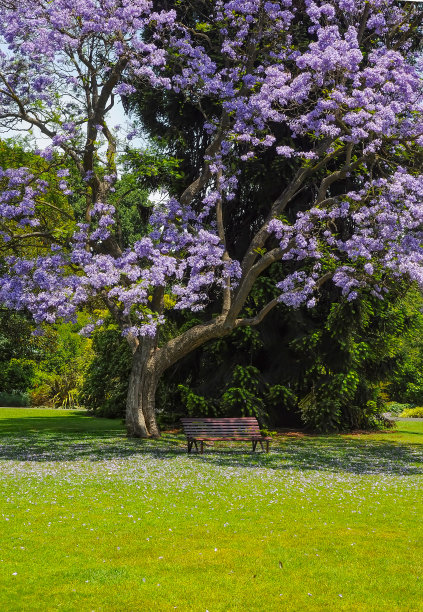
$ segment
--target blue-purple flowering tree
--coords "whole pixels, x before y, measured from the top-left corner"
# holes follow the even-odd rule
[[[414,159],[423,145],[421,57],[418,52],[421,16],[417,5],[394,5],[386,0],[278,1],[249,0],[215,1],[212,13],[196,28],[186,26],[175,10],[156,10],[155,3],[143,0],[34,0],[17,3],[0,1],[0,123],[7,128],[27,126],[38,129],[49,142],[39,154],[53,163],[60,158],[60,189],[72,199],[70,173],[77,171],[86,203],[85,217],[69,238],[57,235],[40,209],[48,186],[25,168],[1,170],[0,238],[15,245],[39,238],[38,254],[30,259],[16,249],[0,279],[0,300],[9,308],[29,311],[38,323],[73,318],[80,308],[96,299],[109,308],[128,340],[134,356],[127,401],[127,433],[136,436],[159,435],[153,401],[158,380],[168,367],[207,341],[227,334],[239,326],[256,325],[280,302],[293,307],[314,307],[323,282],[333,282],[349,301],[365,290],[382,298],[389,282],[402,276],[423,285],[423,175],[415,167]],[[203,114],[209,140],[202,167],[194,181],[178,195],[152,207],[149,234],[123,251],[113,235],[114,210],[110,200],[120,172],[116,164],[117,134],[108,124],[107,114],[118,97],[130,94],[137,79],[152,88],[165,88],[196,104]],[[292,180],[284,184],[285,172],[274,177],[278,195],[260,209],[249,246],[237,260],[226,244],[225,207],[235,196],[240,168],[269,147],[293,170]],[[216,307],[212,317],[163,343],[158,335],[168,309],[203,310],[210,302]],[[244,306],[257,280],[276,262],[282,263],[276,296],[257,312],[245,314]],[[300,206],[294,206],[299,194],[306,194]]]

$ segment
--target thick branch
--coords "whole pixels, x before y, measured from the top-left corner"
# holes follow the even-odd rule
[[[217,181],[217,188],[219,192],[219,198],[216,204],[216,218],[218,234],[221,242],[224,246],[223,261],[228,262],[230,261],[230,259],[226,244],[226,237],[223,216],[223,201],[221,185],[222,171],[219,170],[216,181]],[[231,283],[229,275],[225,282],[225,286],[223,290],[223,294],[222,313],[225,314],[229,312],[231,301]]]
[[[331,153],[326,155],[312,167],[300,168],[291,182],[276,199],[273,203],[270,211],[262,226],[256,233],[250,243],[242,262],[242,266],[243,275],[247,274],[249,270],[254,263],[258,256],[259,249],[263,248],[269,236],[268,228],[268,223],[282,213],[288,205],[304,187],[306,180],[311,176],[317,173],[331,161],[345,152],[345,147],[342,147]],[[316,151],[319,156],[329,147],[331,141],[325,140]]]
[[[155,351],[152,357],[155,366],[161,374],[168,368],[180,359],[208,341],[215,338],[221,337],[230,333],[231,329],[224,327],[224,318],[220,316],[201,324],[195,326],[178,336],[170,340],[163,346]]]
[[[255,317],[238,319],[235,322],[235,327],[237,328],[243,326],[251,326],[258,325],[274,307],[278,305],[280,302],[278,298],[274,298],[264,307],[262,309]]]
[[[206,161],[199,177],[185,189],[179,200],[183,207],[190,204],[195,197],[197,195],[202,191],[211,177],[210,162]],[[222,111],[221,124],[219,129],[214,139],[207,148],[205,152],[205,157],[213,158],[218,153],[225,134],[225,130],[227,129],[229,120],[225,111]]]
[[[235,327],[247,326],[251,326],[258,325],[267,315],[272,309],[280,303],[280,298],[273,298],[270,302],[265,305],[254,317],[248,318],[237,319],[235,322]],[[333,274],[332,272],[328,272],[319,279],[316,283],[316,288],[318,289],[325,283],[332,278]]]
[[[347,160],[344,166],[339,170],[333,172],[322,180],[319,189],[316,201],[316,205],[321,204],[325,200],[327,191],[331,185],[335,182],[346,178],[347,174],[356,169],[363,163],[375,155],[372,154],[370,155],[364,155],[351,164]]]
[[[285,251],[280,248],[276,248],[264,254],[250,269],[242,279],[238,287],[229,312],[226,318],[225,325],[229,327],[233,327],[235,323],[236,318],[241,311],[248,297],[253,286],[259,275],[271,265],[282,258]]]

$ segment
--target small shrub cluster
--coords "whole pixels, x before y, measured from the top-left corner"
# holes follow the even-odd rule
[[[70,408],[75,408],[78,404],[78,388],[80,384],[80,377],[78,372],[73,371],[60,374],[48,373],[40,373],[38,381],[30,393],[31,403],[32,406],[46,406],[65,409]]]
[[[415,405],[408,403],[390,402],[386,404],[386,411],[394,415],[395,415],[399,416],[404,410],[408,410],[415,407],[413,406]]]
[[[2,391],[0,394],[0,407],[25,407],[29,405],[29,397],[27,393],[19,392],[9,393]]]
[[[412,408],[408,408],[404,410],[400,413],[400,417],[411,418],[423,418],[423,407],[421,406],[420,406]]]

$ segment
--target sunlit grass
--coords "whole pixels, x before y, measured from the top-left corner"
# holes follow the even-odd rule
[[[0,610],[132,611],[167,610],[201,611],[336,610],[402,611],[423,610],[422,516],[423,422],[400,422],[395,432],[336,436],[280,435],[268,453],[251,453],[248,445],[216,444],[201,456],[187,455],[183,435],[167,434],[159,441],[127,440],[119,421],[93,419],[78,411],[0,409]]]

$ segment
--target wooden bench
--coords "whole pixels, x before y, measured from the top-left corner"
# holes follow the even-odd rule
[[[188,454],[192,451],[193,446],[195,446],[196,452],[204,453],[204,442],[209,441],[246,441],[250,440],[252,443],[252,450],[255,451],[259,442],[264,451],[264,441],[266,444],[266,452],[269,452],[269,443],[272,438],[263,436],[260,432],[258,423],[256,417],[246,417],[244,418],[185,418],[181,419],[185,435],[187,436],[188,448]],[[198,441],[200,444],[200,452],[198,448]]]

